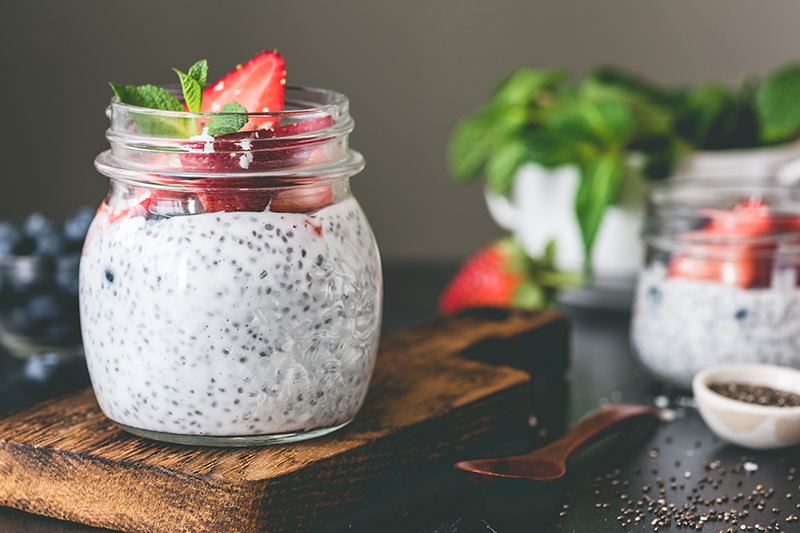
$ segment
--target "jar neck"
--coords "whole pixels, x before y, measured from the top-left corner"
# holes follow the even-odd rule
[[[729,257],[739,257],[745,250],[750,256],[770,258],[780,254],[800,255],[800,190],[781,186],[772,180],[730,179],[697,179],[685,180],[655,188],[649,195],[643,240],[652,248],[659,251],[684,255],[694,255],[725,260]]]
[[[102,174],[123,182],[145,184],[163,188],[177,186],[184,181],[217,179],[215,186],[276,187],[293,187],[348,178],[361,170],[365,163],[359,153],[349,149],[348,137],[354,126],[349,110],[349,103],[345,95],[320,89],[288,87],[286,91],[285,110],[279,112],[238,114],[236,118],[248,120],[243,128],[235,133],[212,136],[219,114],[162,111],[131,106],[113,100],[107,111],[111,124],[106,133],[111,148],[96,157],[95,166]],[[179,87],[169,87],[173,93],[179,93]]]

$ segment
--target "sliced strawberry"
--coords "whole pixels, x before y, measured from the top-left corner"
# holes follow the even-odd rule
[[[205,210],[198,195],[180,190],[147,189],[139,191],[137,195],[128,198],[115,201],[113,206],[109,206],[107,198],[101,205],[99,211],[107,214],[109,222],[113,223],[120,219],[139,217],[150,218],[154,216],[177,216],[189,214],[203,213]]]
[[[106,214],[110,223],[113,223],[122,218],[130,218],[140,216],[147,217],[149,213],[149,207],[152,201],[151,194],[152,191],[145,191],[143,194],[123,200],[115,202],[113,206],[108,205],[108,198],[102,203],[98,211]]]
[[[749,197],[740,201],[730,210],[709,209],[704,212],[711,219],[703,229],[685,233],[684,237],[691,240],[707,241],[697,245],[690,245],[672,258],[669,267],[669,276],[720,282],[745,288],[767,287],[771,285],[773,261],[768,255],[776,249],[775,244],[715,244],[714,240],[724,241],[728,239],[752,239],[782,232],[799,231],[800,219],[794,215],[782,215],[774,214],[767,203],[760,197]]]
[[[733,237],[755,237],[769,234],[773,231],[774,217],[770,208],[762,197],[752,196],[739,201],[731,210],[707,210],[707,214],[710,215],[710,221],[703,231],[705,233],[716,234]]]
[[[735,245],[717,245],[705,244],[703,250],[715,256],[713,258],[692,256],[690,251],[685,251],[680,255],[672,256],[669,267],[669,276],[700,280],[720,282],[744,288],[767,287],[771,284],[772,264],[770,260],[755,255],[756,251],[751,246]]]
[[[198,196],[204,207],[205,212],[264,211],[269,205],[274,195],[273,191],[254,188],[254,183],[252,179],[218,178],[206,178],[192,181],[188,186]]]
[[[220,112],[225,104],[235,102],[243,106],[250,113],[283,111],[286,77],[286,68],[285,59],[275,50],[270,51],[263,51],[243,65],[238,66],[204,91],[201,112]],[[253,130],[266,125],[251,121],[243,128],[247,130]]]
[[[315,212],[333,203],[334,197],[334,193],[331,185],[318,185],[314,186],[292,188],[288,188],[279,191],[269,206],[270,211],[286,213],[310,213]]]
[[[321,131],[333,125],[333,120],[329,115],[308,121],[276,126],[271,129],[261,129],[250,131],[244,131],[218,136],[212,141],[194,141],[183,146],[190,152],[181,154],[180,159],[184,169],[212,173],[227,173],[267,171],[302,164],[313,154],[317,142],[328,140],[317,137],[310,138],[296,138],[308,134]]]

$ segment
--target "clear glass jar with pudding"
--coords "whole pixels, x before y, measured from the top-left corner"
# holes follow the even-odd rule
[[[91,225],[83,251],[80,270],[80,307],[84,348],[94,390],[103,412],[120,427],[136,435],[177,443],[229,446],[298,441],[334,431],[352,420],[363,403],[377,353],[382,307],[382,278],[378,248],[363,212],[349,189],[349,179],[364,167],[362,155],[348,148],[347,137],[354,127],[344,95],[320,89],[287,88],[285,111],[247,114],[248,120],[260,127],[211,138],[205,130],[211,114],[152,110],[111,102],[108,113],[112,124],[107,133],[111,148],[97,156],[96,168],[111,179],[109,192]],[[144,136],[139,125],[153,119],[190,125],[199,134],[186,138]]]
[[[781,186],[768,180],[706,180],[692,179],[672,183],[651,191],[644,237],[648,253],[638,281],[632,318],[631,333],[633,348],[639,359],[653,376],[687,390],[695,373],[712,365],[734,363],[769,363],[800,368],[800,189]]]

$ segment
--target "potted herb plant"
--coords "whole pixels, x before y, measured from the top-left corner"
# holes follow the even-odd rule
[[[800,63],[783,66],[760,81],[749,77],[736,86],[714,81],[689,88],[663,88],[626,71],[608,67],[595,69],[576,83],[569,83],[565,71],[522,67],[502,82],[484,107],[459,122],[453,130],[448,156],[451,173],[458,180],[466,182],[485,177],[487,205],[496,222],[513,233],[532,257],[541,256],[548,245],[556,247],[555,265],[562,270],[583,270],[595,287],[623,294],[631,289],[643,253],[639,240],[644,197],[651,182],[680,176],[770,175],[800,154]]]

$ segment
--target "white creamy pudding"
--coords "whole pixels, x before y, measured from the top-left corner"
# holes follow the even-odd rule
[[[371,230],[357,202],[351,197],[310,214],[262,212],[217,212],[165,218],[125,217],[112,222],[103,210],[96,217],[85,246],[80,269],[81,322],[87,362],[98,401],[105,415],[122,425],[154,432],[188,435],[231,436],[286,434],[339,426],[351,420],[364,401],[377,350],[381,315],[381,269]]]
[[[669,276],[663,264],[655,262],[641,272],[635,299],[631,328],[631,336],[634,349],[641,361],[652,373],[674,384],[689,389],[695,372],[712,365],[740,363],[766,363],[800,368],[800,290],[795,285],[795,269],[774,272],[772,286],[763,288],[744,288],[713,281],[696,280]]]

